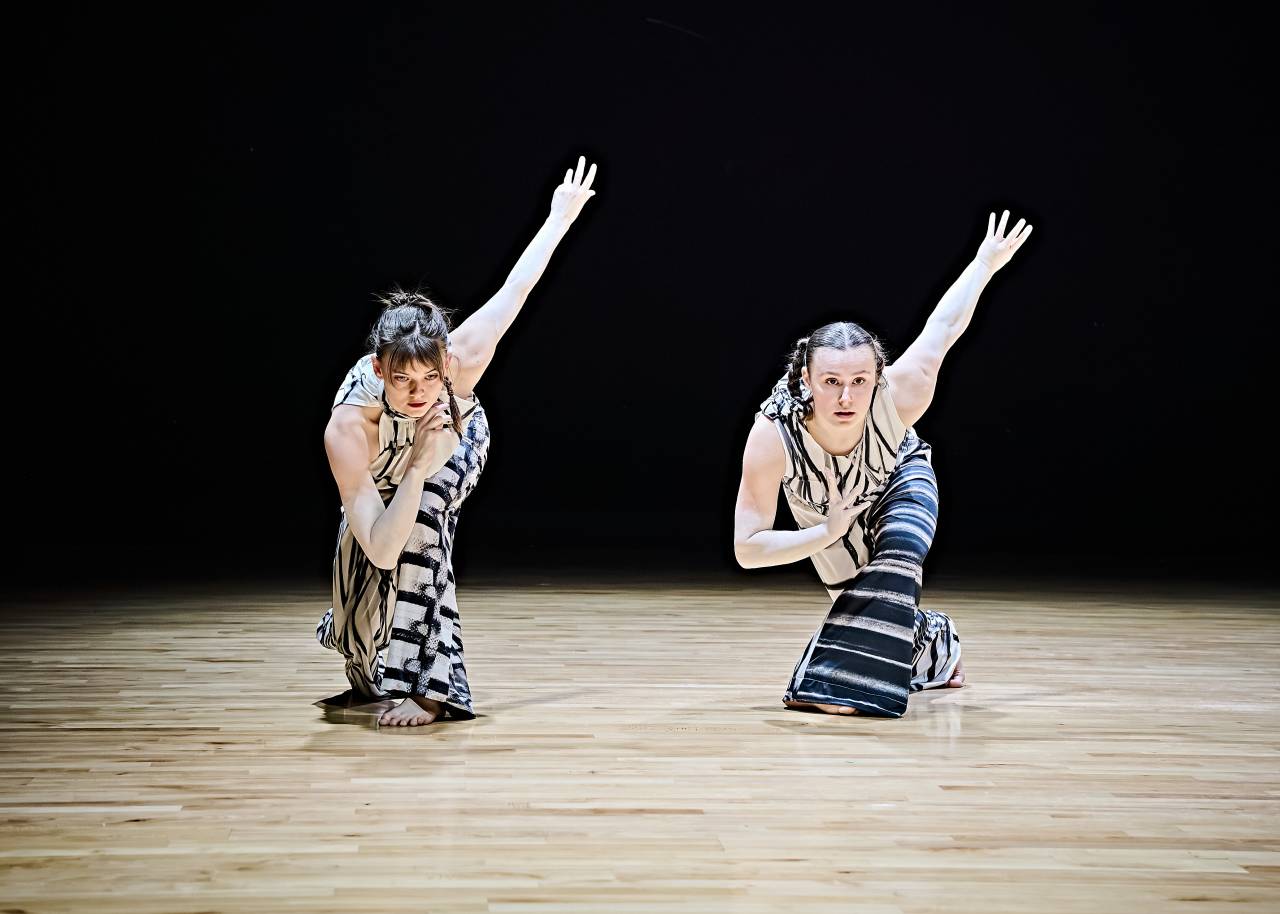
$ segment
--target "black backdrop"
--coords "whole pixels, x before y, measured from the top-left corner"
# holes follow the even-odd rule
[[[285,575],[325,581],[339,506],[320,442],[332,394],[376,315],[372,292],[421,282],[462,317],[496,288],[544,216],[552,188],[580,152],[599,162],[598,194],[566,238],[479,389],[495,432],[490,464],[460,523],[459,560],[465,572],[491,576],[516,568],[732,573],[731,514],[744,435],[792,340],[828,319],[859,319],[900,353],[975,250],[990,210],[1007,207],[1037,226],[1029,243],[987,289],[970,330],[949,356],[938,398],[917,429],[934,447],[944,506],[933,570],[1266,576],[1274,489],[1268,451],[1270,363],[1271,170],[1259,25],[1221,13],[1068,5],[790,5],[586,4],[456,9],[454,5],[150,14],[64,7],[28,20],[12,32],[17,197],[10,414],[11,532],[21,544],[8,581],[32,585]]]

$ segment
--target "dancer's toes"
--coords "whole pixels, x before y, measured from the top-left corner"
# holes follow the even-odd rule
[[[962,687],[965,683],[965,675],[962,661],[958,661],[952,676],[947,683],[947,687],[954,688]]]
[[[852,715],[857,713],[856,709],[848,706],[829,704],[822,704],[814,703],[813,707],[824,713],[839,715]]]
[[[811,709],[820,711],[824,713],[840,715],[852,715],[857,713],[856,709],[851,707],[839,705],[802,702],[788,701],[784,701],[785,705],[790,708],[802,710],[806,710]]]
[[[439,716],[441,709],[439,702],[421,697],[411,696],[405,698],[399,705],[383,714],[379,719],[379,724],[383,726],[423,726],[431,723]]]

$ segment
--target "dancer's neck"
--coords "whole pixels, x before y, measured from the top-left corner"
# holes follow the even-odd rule
[[[849,456],[859,445],[863,438],[866,420],[864,416],[854,429],[842,426],[837,427],[820,422],[815,416],[805,420],[805,426],[809,433],[823,450],[834,456]]]

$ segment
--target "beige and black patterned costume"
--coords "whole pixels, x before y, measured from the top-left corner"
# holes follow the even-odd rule
[[[415,525],[394,570],[380,570],[367,558],[342,514],[333,568],[332,605],[318,624],[316,635],[321,644],[345,655],[347,676],[355,692],[375,698],[391,695],[417,695],[442,702],[451,717],[473,718],[451,562],[460,505],[475,486],[487,458],[490,436],[485,411],[475,399],[458,398],[460,443],[443,468],[425,482]],[[417,421],[389,408],[381,381],[372,370],[372,356],[366,356],[351,369],[334,399],[334,405],[380,406],[379,433],[380,452],[368,468],[385,504],[391,500],[408,466]]]
[[[827,490],[824,469],[834,470],[840,499],[854,499],[855,518],[847,534],[811,558],[834,603],[796,667],[783,700],[852,706],[863,713],[895,717],[906,711],[908,692],[947,685],[960,659],[960,640],[948,615],[919,607],[923,562],[932,542],[938,514],[938,496],[930,449],[900,418],[886,382],[881,379],[873,395],[861,440],[849,455],[829,455],[804,426],[805,402],[792,396],[785,375],[761,406],[761,415],[772,421],[783,442],[787,462],[782,485],[789,508],[801,528],[825,523],[832,495]]]

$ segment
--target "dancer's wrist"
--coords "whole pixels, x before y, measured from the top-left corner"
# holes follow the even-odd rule
[[[840,541],[844,534],[848,530],[841,530],[833,531],[828,523],[820,525],[823,534],[820,540],[821,545],[821,549],[825,549]]]
[[[553,210],[548,215],[544,224],[553,229],[562,235],[567,232],[570,227],[573,223],[576,216],[565,213],[559,213]]]

